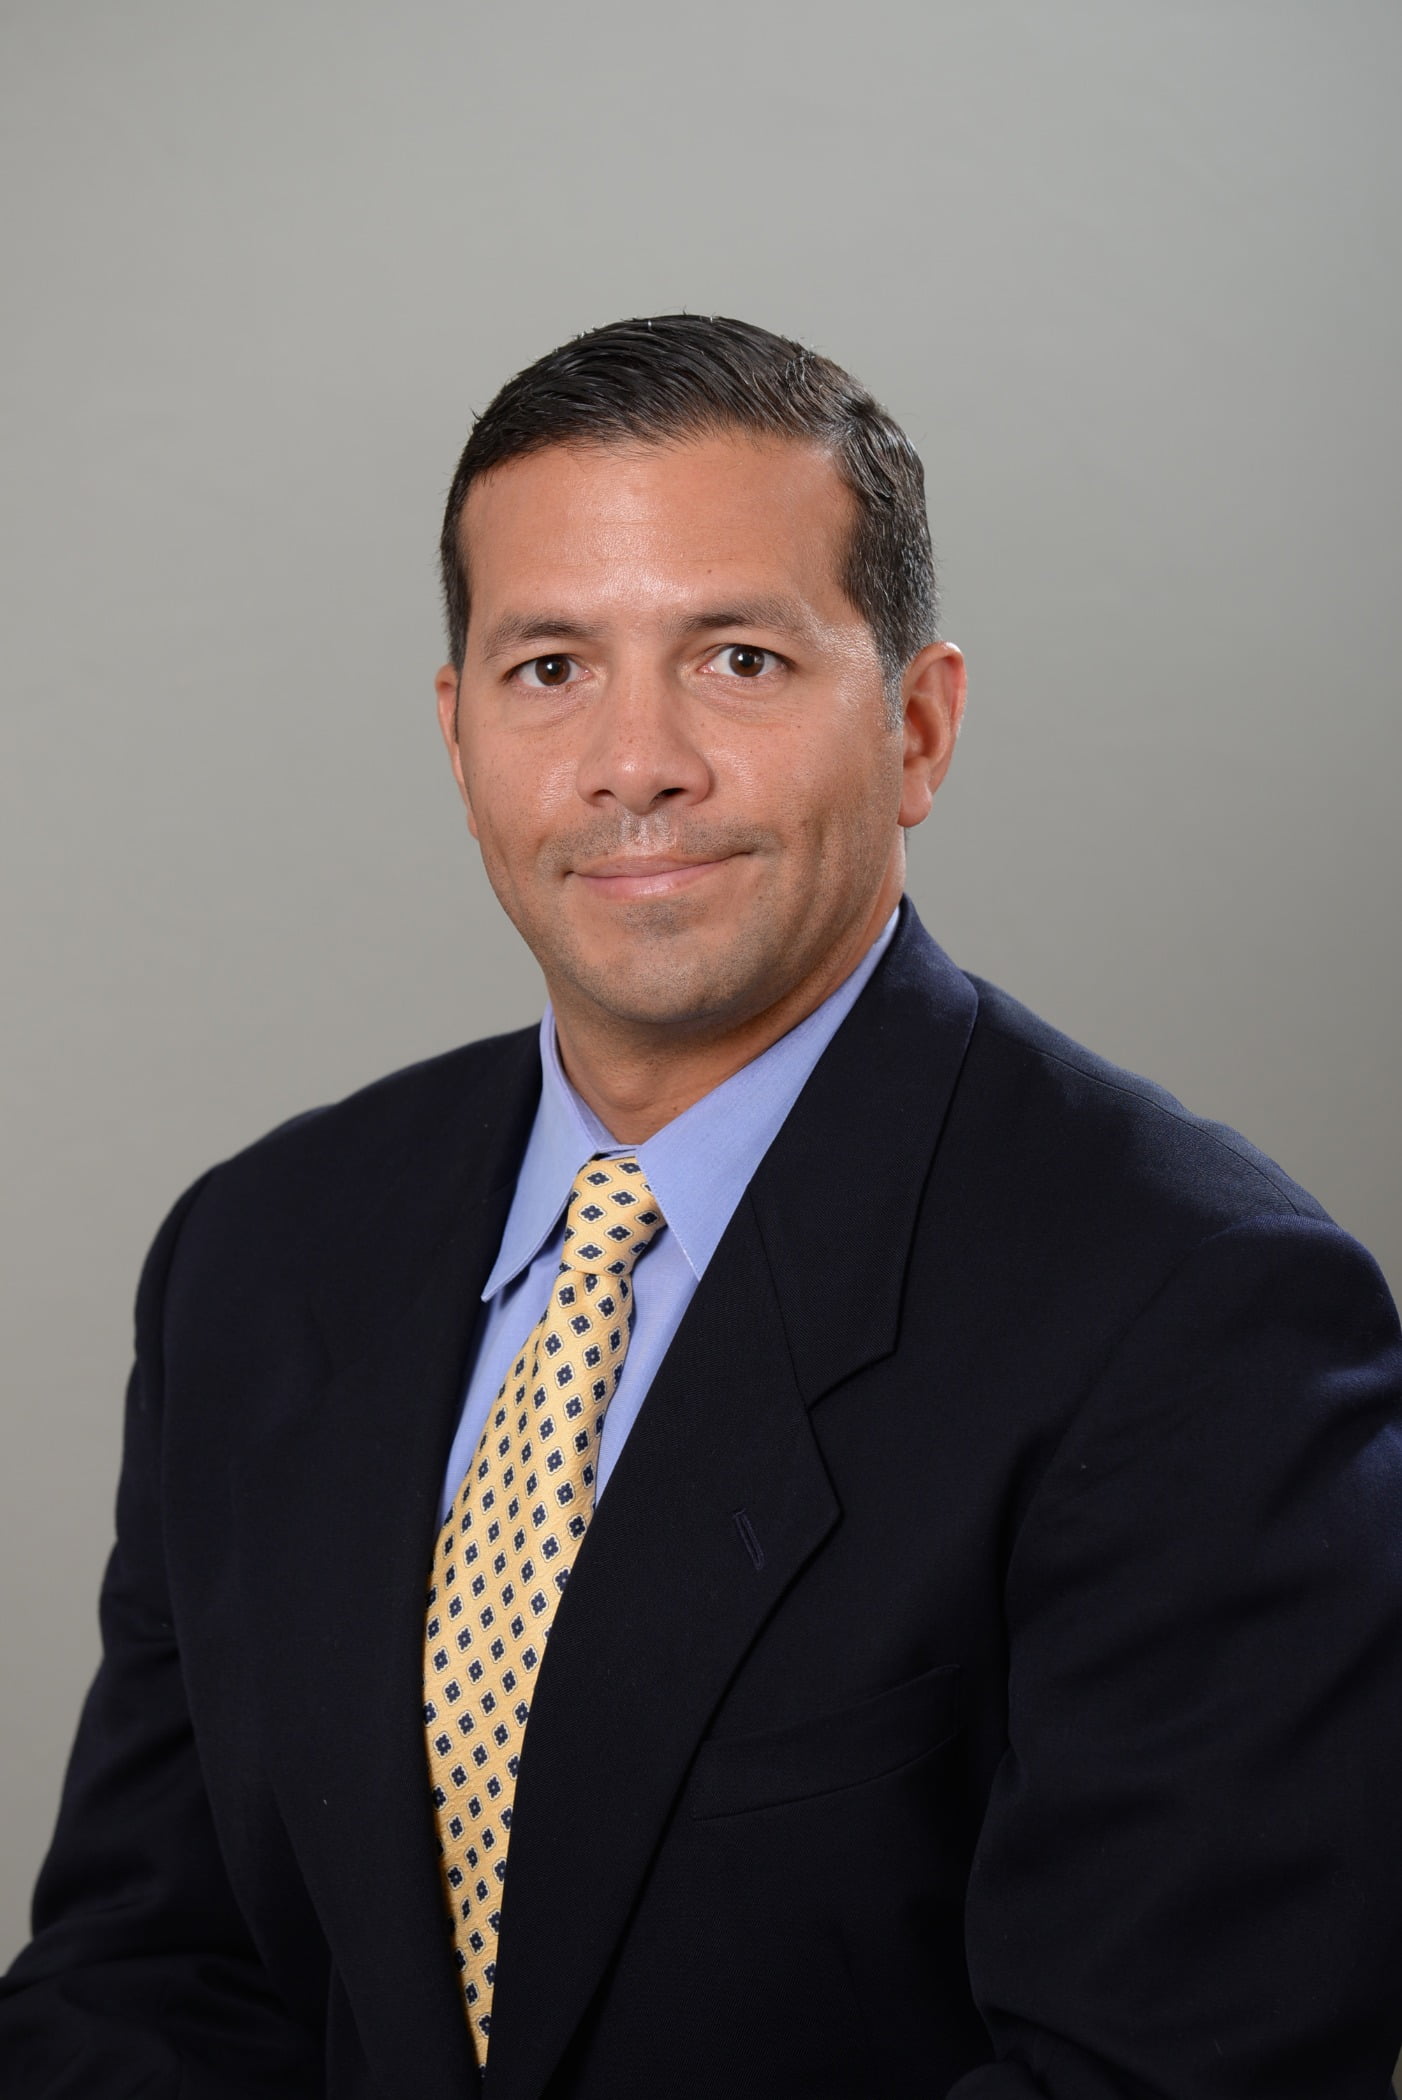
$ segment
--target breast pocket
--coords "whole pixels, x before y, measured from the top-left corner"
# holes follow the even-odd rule
[[[687,1792],[687,1805],[693,1819],[721,1817],[802,1800],[877,1779],[940,1747],[958,1734],[962,1721],[962,1672],[957,1665],[937,1667],[848,1706],[783,1728],[706,1741],[697,1755]]]

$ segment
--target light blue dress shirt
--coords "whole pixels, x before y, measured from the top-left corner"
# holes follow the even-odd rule
[[[892,937],[898,914],[894,912],[855,970],[825,1001],[792,1030],[640,1145],[620,1145],[569,1083],[560,1064],[552,1009],[547,1005],[540,1028],[542,1092],[495,1264],[482,1293],[486,1313],[444,1482],[440,1519],[445,1519],[512,1360],[548,1302],[560,1261],[568,1196],[578,1170],[592,1157],[636,1154],[667,1223],[639,1257],[633,1276],[633,1328],[621,1378],[605,1417],[596,1472],[597,1501],[700,1279],[745,1189],[820,1057],[872,974]]]

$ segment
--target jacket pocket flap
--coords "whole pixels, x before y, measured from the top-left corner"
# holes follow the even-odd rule
[[[934,1668],[845,1708],[782,1728],[704,1742],[694,1763],[687,1795],[688,1811],[696,1818],[719,1816],[795,1801],[874,1779],[936,1748],[957,1732],[961,1721],[961,1670],[956,1664]]]

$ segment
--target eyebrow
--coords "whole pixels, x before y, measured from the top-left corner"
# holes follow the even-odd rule
[[[741,628],[762,628],[789,633],[810,641],[816,636],[816,621],[800,599],[781,595],[768,595],[700,609],[668,623],[668,633],[678,639],[713,631]],[[572,617],[544,610],[503,614],[490,628],[484,640],[484,655],[491,661],[536,641],[589,642],[598,640],[602,630]]]

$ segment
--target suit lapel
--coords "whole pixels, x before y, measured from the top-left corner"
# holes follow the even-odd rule
[[[908,903],[891,949],[819,1064],[731,1222],[631,1431],[582,1546],[554,1625],[523,1752],[504,1901],[490,2064],[493,2100],[538,2100],[609,1962],[699,1739],[729,1680],[766,1620],[842,1514],[808,1419],[807,1404],[895,1346],[908,1243],[977,1006],[972,986],[927,938]]]
[[[972,983],[931,939],[907,899],[888,954],[818,1065],[751,1185],[754,1207],[772,1269],[800,1387],[808,1403],[895,1348],[910,1245],[940,1136],[974,1025],[978,999]]]
[[[366,2052],[385,2093],[473,2092],[476,2080],[441,1898],[421,1721],[422,1618],[444,1466],[456,1424],[482,1286],[498,1247],[540,1083],[533,1046],[521,1040],[503,1050],[492,1085],[471,1089],[453,1130],[435,1115],[419,1149],[408,1145],[388,1186],[377,1182],[374,1220],[360,1216],[324,1255],[321,1325],[341,1357],[318,1394],[289,1404],[275,1436],[248,1454],[234,1483],[246,1558],[242,1578],[255,1628],[265,1731],[280,1809],[351,2002]]]

